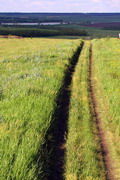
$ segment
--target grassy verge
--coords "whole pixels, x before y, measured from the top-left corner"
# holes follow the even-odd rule
[[[59,91],[62,85],[64,77],[66,70],[70,63],[70,60],[80,44],[80,40],[65,40],[31,39],[12,40],[8,39],[9,40],[0,40],[0,100],[0,180],[9,180],[13,179],[22,180],[36,180],[37,178],[36,174],[39,174],[41,180],[43,179],[45,180],[44,175],[42,171],[42,161],[37,168],[37,161],[43,158],[39,154],[39,159],[34,159],[40,148],[44,143],[44,139],[45,135],[51,124],[53,120],[52,117],[54,110],[56,107],[56,98]]]
[[[120,158],[120,108],[120,100],[119,102],[120,96],[120,86],[119,82],[120,78],[120,41],[116,39],[111,39],[107,38],[105,39],[97,40],[97,39],[92,41],[93,45],[93,78],[95,90],[95,94],[97,98],[100,117],[102,121],[103,129],[105,133],[109,148],[109,155],[111,159],[111,163],[112,169],[117,180],[120,176],[120,162],[119,164]]]
[[[88,69],[89,65],[89,55],[90,41],[85,41],[85,44],[80,57],[77,65],[75,71],[73,78],[72,85],[71,99],[69,116],[68,133],[68,138],[66,146],[67,151],[66,156],[66,169],[65,176],[67,180],[103,180],[105,179],[104,175],[103,164],[101,159],[100,148],[98,139],[96,135],[96,129],[94,120],[92,116],[91,115],[92,112],[90,103],[89,90],[89,77],[88,79],[89,73]]]

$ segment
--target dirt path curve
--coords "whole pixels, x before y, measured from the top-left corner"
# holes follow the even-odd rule
[[[115,176],[114,169],[112,165],[112,159],[110,155],[109,149],[109,145],[107,140],[107,136],[106,132],[103,127],[102,118],[101,120],[98,108],[98,104],[97,97],[95,95],[94,83],[93,76],[93,72],[92,74],[93,68],[93,63],[92,50],[92,46],[91,44],[90,51],[90,55],[89,72],[89,84],[90,88],[91,102],[93,110],[93,115],[95,119],[96,123],[97,131],[100,142],[100,144],[102,152],[103,159],[105,171],[106,173],[106,179],[109,180],[118,180]]]

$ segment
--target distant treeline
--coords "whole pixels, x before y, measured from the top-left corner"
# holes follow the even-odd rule
[[[73,36],[87,36],[88,34],[86,30],[82,30],[68,29],[43,29],[27,28],[0,28],[0,35],[13,35],[25,37],[42,37],[57,36],[62,36],[66,35]]]
[[[38,18],[34,18],[36,17],[31,18],[30,16],[30,18],[26,18],[14,17],[0,17],[0,23],[35,23],[50,22],[57,22],[55,21],[63,23],[62,22],[64,21],[61,19],[57,19],[57,20],[54,18],[49,19],[41,18],[42,19]]]
[[[120,13],[0,13],[0,23],[21,23],[19,22],[27,23],[32,22],[30,23],[48,22],[55,21],[70,22],[74,23],[79,22],[83,23],[90,22],[120,22]]]
[[[48,16],[67,16],[65,15],[69,16],[73,16],[76,15],[74,16],[79,15],[89,15],[94,16],[92,15],[97,16],[116,16],[120,15],[120,13],[18,13],[10,12],[12,13],[8,12],[0,12],[0,16],[3,17],[22,17],[20,16],[24,17],[22,16],[27,17],[31,17],[35,16],[33,17]]]

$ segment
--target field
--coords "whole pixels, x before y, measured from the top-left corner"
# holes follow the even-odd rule
[[[61,27],[57,28],[58,27],[54,28],[53,27],[51,28],[47,27],[46,29],[44,26],[40,28],[32,27],[21,27],[23,28],[19,27],[0,27],[0,35],[14,35],[22,37],[32,37],[30,38],[37,37],[48,37],[59,36],[57,37],[62,36],[88,36],[87,31],[78,29],[74,29],[74,32],[73,29],[69,28],[59,28]]]
[[[61,25],[48,26],[34,27],[35,26],[31,27],[0,27],[0,35],[14,35],[24,37],[32,37],[30,38],[37,37],[43,37],[65,39],[78,39],[82,38],[87,39],[99,38],[108,37],[118,37],[119,33],[120,26],[109,25],[111,24],[110,22],[108,27],[106,22],[105,24],[106,26],[102,25],[105,23],[97,23],[98,24],[91,25],[87,25],[83,24],[79,25],[75,24]]]
[[[66,38],[70,39],[77,38],[82,38],[82,36],[86,36],[90,39],[91,38],[114,37],[118,37],[119,32],[120,28],[120,13],[0,13],[0,34],[3,35],[14,35],[26,37],[49,37],[54,36],[58,38]],[[45,23],[53,23],[57,22],[61,24],[59,25],[41,25],[39,24],[44,22]],[[13,23],[13,25],[3,25],[6,23]],[[23,23],[25,24],[23,25],[18,25],[15,23]],[[30,25],[24,25],[27,24],[28,23],[33,23]],[[38,23],[37,24],[39,25],[32,25],[34,24]]]
[[[24,38],[22,39],[0,39],[0,180],[108,180],[118,180],[120,176],[120,145],[119,141],[120,137],[120,100],[120,86],[119,82],[120,76],[120,40],[113,38],[107,38],[88,40],[49,39],[43,38]]]
[[[89,34],[85,37],[84,35],[84,37],[80,37],[80,36],[77,38],[82,38],[87,39],[87,38],[91,39],[96,38],[113,37],[114,37],[118,38],[119,36],[119,31],[120,33],[119,29],[117,29],[118,27],[111,26],[104,28],[103,26],[101,27],[94,27],[95,25],[93,27],[91,26],[86,25],[82,24],[80,25],[73,24],[69,25],[62,25],[60,26],[60,25],[53,28],[60,27],[66,29],[68,28],[69,29],[84,30]],[[100,24],[98,23],[100,26],[101,24],[100,22]],[[106,22],[105,24],[107,24]]]

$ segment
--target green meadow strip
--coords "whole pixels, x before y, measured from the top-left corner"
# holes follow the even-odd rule
[[[67,68],[70,64],[70,60],[80,45],[81,41],[79,40],[67,40],[31,39],[11,40],[0,40],[0,109],[0,180],[37,180],[38,178],[36,174],[39,174],[40,180],[44,180],[44,175],[42,171],[42,160],[39,167],[37,167],[38,157],[40,162],[41,156],[35,157],[41,147],[44,143],[44,139],[45,135],[51,124],[53,120],[52,117],[54,110],[56,107],[56,98],[60,89],[62,85],[65,73]]]
[[[65,178],[67,180],[105,180],[103,164],[101,156],[101,151],[98,138],[97,135],[94,119],[92,116],[90,101],[91,101],[90,97],[89,88],[89,57],[90,41],[85,41],[85,43],[82,51],[77,65],[73,77],[71,93],[71,99],[69,116],[68,129],[68,137],[66,145],[66,157]]]
[[[96,39],[92,41],[93,47],[93,78],[95,91],[95,95],[97,99],[98,103],[97,104],[99,111],[100,116],[102,123],[103,129],[105,133],[107,142],[109,147],[109,152],[108,156],[110,157],[111,161],[112,172],[117,180],[118,179],[120,178],[120,40],[118,39],[108,38],[104,38],[106,39],[99,39],[101,40]]]

